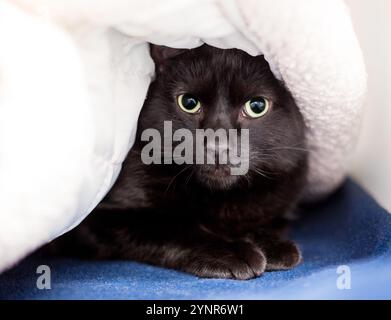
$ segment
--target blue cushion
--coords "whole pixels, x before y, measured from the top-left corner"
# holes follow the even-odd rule
[[[341,189],[326,201],[311,208],[306,208],[307,213],[294,227],[293,238],[297,240],[303,250],[304,262],[294,270],[267,273],[256,279],[244,281],[213,279],[200,279],[188,274],[128,261],[107,261],[93,262],[68,259],[50,259],[31,256],[14,268],[0,276],[0,298],[9,299],[239,299],[391,299],[391,216],[354,182],[349,179]],[[51,290],[40,290],[35,286],[38,276],[36,272],[37,266],[43,264],[51,266]],[[337,272],[337,268],[342,265],[347,267],[343,267],[342,274]],[[350,269],[350,290],[346,280],[349,273]],[[345,286],[336,285],[342,282]]]

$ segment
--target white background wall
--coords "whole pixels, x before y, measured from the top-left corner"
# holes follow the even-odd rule
[[[366,103],[366,114],[364,118],[361,138],[356,157],[352,167],[352,175],[386,208],[391,212],[391,0],[345,0],[351,11],[354,25],[364,53],[368,75],[368,97]]]

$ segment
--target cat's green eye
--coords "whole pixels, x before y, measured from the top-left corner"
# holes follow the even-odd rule
[[[197,98],[190,94],[182,94],[177,97],[177,102],[179,107],[185,112],[194,114],[200,111],[201,105],[200,101]]]
[[[244,110],[243,110],[245,114],[246,115],[251,118],[258,118],[263,116],[268,112],[270,108],[270,104],[269,100],[263,97],[256,97],[247,101],[244,106]]]

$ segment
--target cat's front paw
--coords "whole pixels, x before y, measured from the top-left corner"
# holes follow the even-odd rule
[[[293,268],[300,264],[302,260],[301,252],[297,245],[292,241],[287,240],[283,240],[278,237],[271,236],[265,237],[259,236],[261,237],[256,237],[255,241],[264,253],[266,257],[266,271],[288,270]]]
[[[192,273],[203,278],[226,278],[231,279],[246,280],[260,276],[265,271],[266,265],[266,259],[264,253],[258,247],[247,241],[236,241],[234,242],[228,242],[223,245],[209,245],[198,249],[184,267],[184,271]]]

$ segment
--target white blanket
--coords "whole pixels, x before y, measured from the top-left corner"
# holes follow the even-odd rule
[[[0,271],[6,269],[35,249],[77,225],[97,204],[109,190],[119,173],[122,161],[133,144],[137,118],[154,72],[154,65],[149,55],[148,42],[176,47],[192,48],[205,43],[222,48],[240,48],[253,55],[264,54],[276,76],[284,81],[296,100],[306,120],[310,153],[310,172],[308,177],[307,196],[312,199],[325,195],[335,189],[343,178],[358,135],[362,101],[366,85],[366,76],[361,52],[355,36],[347,10],[342,0],[109,0],[0,0]]]

